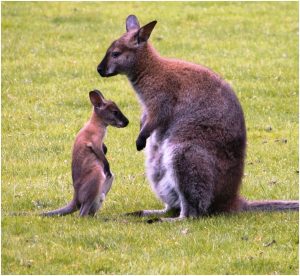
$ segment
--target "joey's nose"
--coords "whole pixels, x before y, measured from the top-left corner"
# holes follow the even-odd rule
[[[128,119],[124,119],[122,123],[122,127],[126,127],[129,123]]]
[[[124,123],[124,127],[126,127],[129,123],[128,119],[126,119]]]

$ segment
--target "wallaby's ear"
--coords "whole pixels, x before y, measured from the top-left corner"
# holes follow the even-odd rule
[[[129,15],[126,20],[126,28],[127,32],[131,31],[132,30],[136,30],[140,28],[140,25],[136,16],[134,15]]]
[[[89,94],[90,100],[93,105],[93,106],[98,107],[102,107],[100,106],[104,105],[104,98],[102,94],[99,90],[92,90],[94,91],[90,91]]]
[[[137,41],[138,43],[145,42],[148,40],[157,22],[156,20],[154,21],[153,21],[140,28],[137,33]]]

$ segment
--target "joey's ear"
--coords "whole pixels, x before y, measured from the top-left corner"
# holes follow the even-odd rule
[[[132,30],[136,30],[140,28],[140,27],[137,17],[134,15],[129,15],[126,20],[126,28],[127,32]]]
[[[137,33],[137,41],[138,43],[145,42],[148,40],[157,22],[156,20],[154,21],[153,21],[140,28]]]
[[[94,91],[90,91],[89,94],[90,100],[93,105],[93,106],[98,107],[102,106],[103,104],[104,106],[104,98],[102,94],[99,90],[92,90]]]

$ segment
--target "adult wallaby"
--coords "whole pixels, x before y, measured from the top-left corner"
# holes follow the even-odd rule
[[[110,171],[109,164],[105,156],[107,149],[103,142],[106,133],[106,129],[108,125],[120,128],[126,127],[129,121],[123,114],[115,103],[111,101],[105,100],[100,91],[95,90],[88,93],[93,106],[93,110],[91,118],[79,132],[76,137],[73,148],[72,159],[72,175],[74,190],[74,196],[72,201],[65,207],[52,211],[41,214],[46,216],[61,215],[71,214],[80,208],[80,216],[94,215],[102,205],[106,195],[110,189],[114,178]]]
[[[158,214],[163,214],[172,209],[180,211],[179,218],[194,217],[215,213],[256,210],[298,210],[299,205],[298,201],[260,201],[248,202],[238,195],[243,174],[246,143],[246,131],[243,112],[238,100],[231,87],[219,76],[206,67],[174,59],[168,59],[160,56],[148,42],[151,33],[157,22],[153,21],[141,28],[135,15],[129,15],[126,21],[126,33],[112,43],[97,69],[102,78],[125,73],[137,94],[142,106],[143,112],[141,123],[141,130],[136,142],[137,150],[141,150],[145,147],[147,138],[146,157],[147,176],[155,193],[165,204],[166,208],[162,210],[147,210],[136,212],[141,215]]]

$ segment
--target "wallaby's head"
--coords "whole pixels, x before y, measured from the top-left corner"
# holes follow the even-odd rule
[[[143,51],[145,47],[153,29],[157,22],[158,21],[152,21],[141,28],[136,15],[129,15],[126,20],[126,33],[122,35],[119,39],[115,40],[108,49],[103,59],[99,65],[98,64],[97,70],[102,77],[108,77],[120,74],[130,75],[138,60],[143,58]]]
[[[94,90],[89,93],[90,100],[94,107],[94,112],[100,119],[104,124],[109,125],[120,128],[126,127],[127,126],[129,122],[128,120],[120,110],[117,105],[113,102],[105,99],[101,92],[97,90]]]

